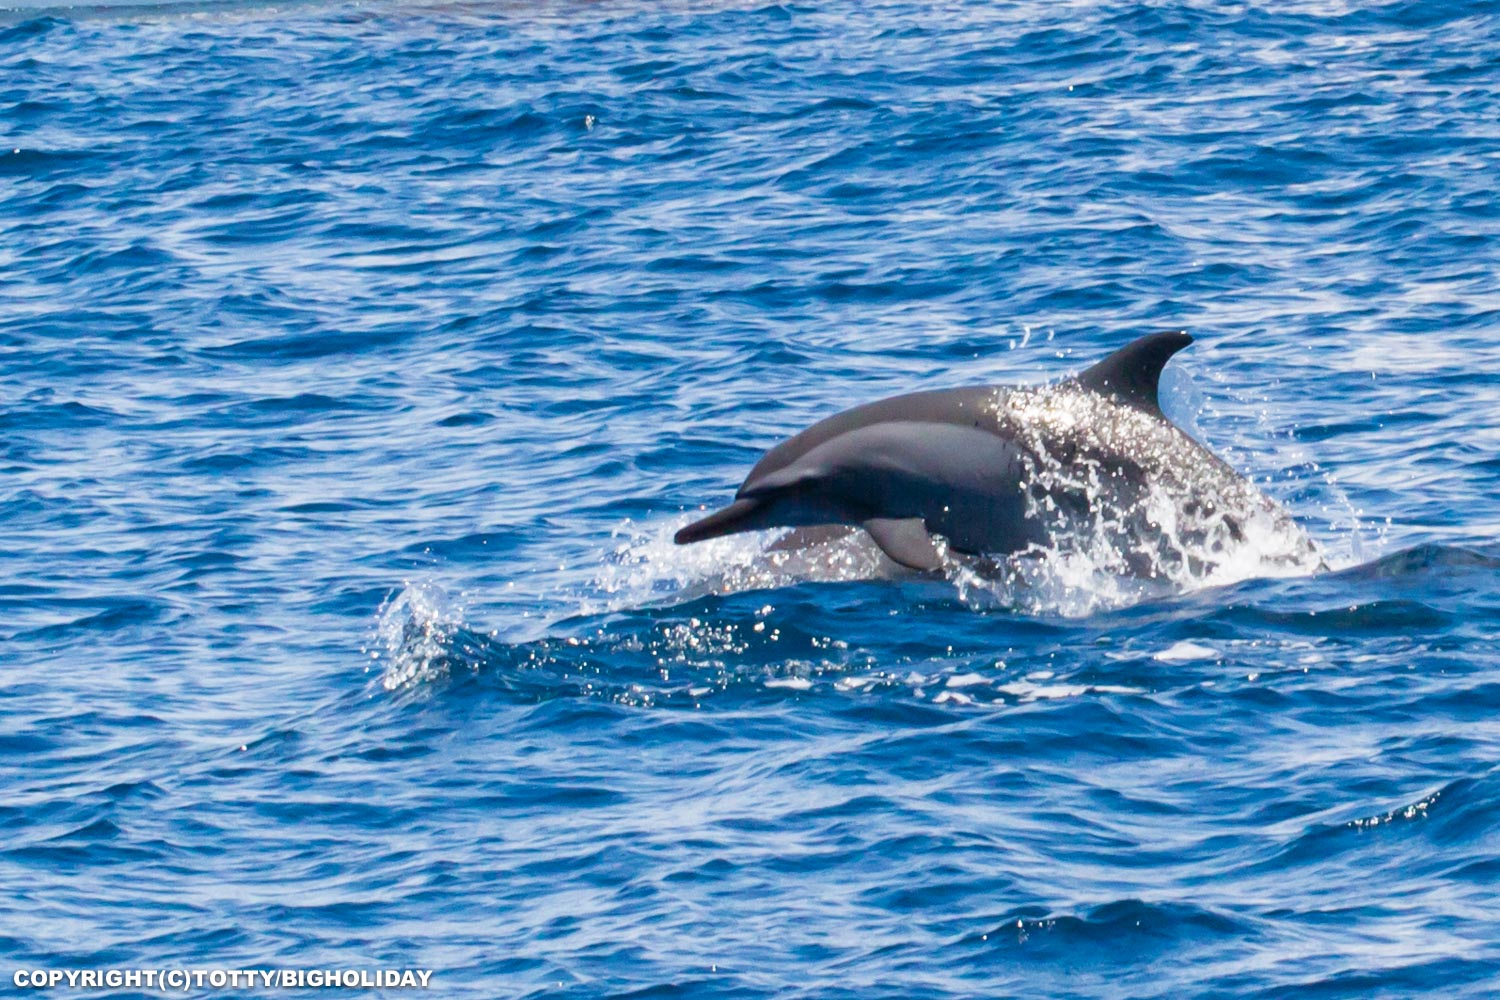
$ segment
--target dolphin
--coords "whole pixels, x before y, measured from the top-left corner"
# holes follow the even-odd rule
[[[675,543],[687,544],[740,532],[786,527],[808,531],[808,538],[828,538],[840,530],[861,529],[894,563],[928,573],[943,569],[945,552],[990,557],[1042,551],[1067,544],[1106,554],[1102,565],[1135,576],[1171,575],[1182,566],[1199,575],[1243,545],[1254,527],[1256,557],[1280,563],[1317,564],[1314,546],[1287,512],[1165,417],[1157,398],[1160,375],[1169,358],[1193,342],[1185,331],[1167,331],[1141,337],[1073,377],[1039,387],[985,386],[918,392],[864,404],[826,418],[771,449],[753,467],[730,504],[676,531]]]

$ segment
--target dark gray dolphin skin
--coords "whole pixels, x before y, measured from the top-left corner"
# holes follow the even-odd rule
[[[1285,552],[1272,558],[1301,559],[1312,553],[1311,544],[1281,508],[1165,418],[1158,403],[1158,380],[1167,360],[1193,340],[1183,331],[1144,336],[1070,379],[1038,387],[985,386],[913,393],[865,404],[824,419],[767,452],[748,474],[731,504],[677,531],[675,543],[686,544],[740,532],[780,527],[846,525],[862,528],[888,557],[911,570],[934,571],[943,567],[942,551],[931,536],[942,535],[951,551],[977,555],[1005,555],[1054,542],[1063,532],[1102,532],[1122,551],[1125,571],[1155,576],[1166,548],[1182,559],[1199,558],[1243,540],[1245,521],[1262,516],[1284,539]],[[1193,557],[1177,551],[1191,537]]]

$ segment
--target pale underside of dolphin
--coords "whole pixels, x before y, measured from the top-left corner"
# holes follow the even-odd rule
[[[912,570],[933,571],[943,568],[943,552],[932,536],[941,535],[950,551],[973,555],[1003,556],[1056,544],[1062,538],[1115,547],[1126,572],[1155,576],[1164,559],[1180,558],[1183,539],[1191,539],[1194,560],[1242,541],[1247,521],[1260,518],[1285,540],[1285,560],[1306,559],[1312,546],[1285,511],[1168,420],[1159,407],[1158,382],[1167,360],[1193,340],[1176,330],[1144,336],[1070,379],[1037,387],[983,386],[908,394],[865,404],[824,419],[767,452],[748,475],[731,504],[677,531],[675,542],[685,544],[735,533],[780,527],[847,526],[862,529],[891,560]]]

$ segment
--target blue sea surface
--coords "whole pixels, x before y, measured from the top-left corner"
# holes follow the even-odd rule
[[[34,5],[0,13],[0,991],[18,968],[434,969],[432,995],[482,998],[1487,997],[1500,994],[1500,16],[1492,3],[707,3]],[[851,563],[798,574],[767,558],[768,534],[674,547],[674,530],[726,501],[764,449],[840,408],[917,388],[1056,380],[1152,330],[1183,328],[1197,340],[1167,367],[1166,412],[1293,513],[1328,567],[1274,572],[1250,558],[1164,590],[1074,565],[1014,590],[962,579],[873,579]]]

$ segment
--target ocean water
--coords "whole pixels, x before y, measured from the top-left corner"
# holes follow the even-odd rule
[[[1484,3],[709,3],[33,5],[0,16],[0,983],[27,968],[432,968],[434,994],[457,997],[1485,997],[1500,989],[1500,11]],[[1183,328],[1198,339],[1166,369],[1166,412],[1293,514],[1328,568],[1234,560],[1215,574],[1149,587],[1072,560],[1016,588],[965,578],[879,578],[859,553],[804,566],[777,561],[762,534],[676,548],[672,531],[725,501],[763,450],[837,409],[915,388],[1056,380],[1151,330]]]

